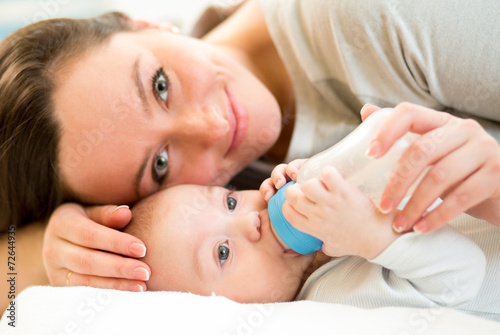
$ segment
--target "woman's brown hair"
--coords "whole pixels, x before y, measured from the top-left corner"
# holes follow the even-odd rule
[[[58,162],[58,145],[60,138],[60,129],[53,112],[52,95],[55,85],[55,77],[58,69],[90,49],[100,45],[114,33],[132,29],[132,21],[123,14],[114,12],[87,19],[54,19],[37,22],[17,30],[5,38],[0,44],[0,232],[5,232],[10,225],[22,225],[30,222],[46,220],[57,206],[67,200],[59,175]]]

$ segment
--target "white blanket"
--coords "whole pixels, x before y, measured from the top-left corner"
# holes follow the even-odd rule
[[[151,292],[137,293],[81,287],[63,288],[43,287],[39,286],[26,289],[15,300],[15,310],[5,310],[0,325],[0,333],[4,335],[11,334],[35,334],[39,335],[86,334],[215,334],[219,335],[240,334],[244,335],[257,334],[391,334],[399,335],[420,334],[500,334],[500,323],[486,320],[446,308],[432,309],[396,308],[362,309],[349,306],[306,301],[274,304],[240,304],[221,297],[203,297],[191,294],[172,292]]]

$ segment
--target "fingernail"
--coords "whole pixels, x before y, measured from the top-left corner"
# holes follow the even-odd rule
[[[428,223],[425,219],[421,219],[417,224],[415,224],[413,228],[414,232],[419,233],[423,233],[427,232],[429,227]]]
[[[133,256],[141,258],[145,256],[146,254],[146,247],[143,245],[139,243],[132,243],[129,247],[129,251]]]
[[[276,180],[276,188],[281,188],[284,184],[283,179],[279,178]]]
[[[117,206],[112,212],[112,214],[118,210],[122,208],[125,208],[129,209],[129,206],[127,205],[119,205],[121,206]]]
[[[394,206],[394,202],[389,198],[383,198],[380,203],[380,208],[382,212],[386,213],[391,212]]]
[[[149,271],[142,267],[137,267],[139,268],[134,269],[132,274],[134,278],[140,280],[145,281],[149,280],[150,275],[149,272]]]
[[[144,289],[142,285],[138,284],[131,286],[130,289],[131,292],[144,292]]]
[[[375,140],[371,142],[368,148],[365,152],[365,154],[366,156],[376,158],[380,154],[381,148],[380,142],[376,140]]]
[[[360,111],[360,115],[363,117],[366,112],[366,108],[369,106],[371,106],[370,104],[367,104],[363,105],[363,106]]]
[[[174,25],[170,27],[170,31],[173,33],[178,34],[180,34],[181,30],[180,32],[180,28]]]
[[[407,220],[403,215],[399,215],[395,220],[393,225],[393,229],[396,233],[400,233],[406,230]]]

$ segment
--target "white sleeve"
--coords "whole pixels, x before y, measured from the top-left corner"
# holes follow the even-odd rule
[[[473,299],[481,287],[485,273],[486,259],[481,249],[472,241],[460,232],[448,225],[428,234],[408,233],[399,238],[377,257],[370,261],[387,269],[394,275],[409,282],[420,293],[439,305],[453,307],[461,305]]]

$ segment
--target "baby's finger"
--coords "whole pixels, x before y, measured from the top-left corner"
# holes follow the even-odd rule
[[[326,166],[321,172],[321,179],[325,185],[327,190],[333,191],[346,187],[347,183],[343,178],[336,168],[332,166]]]
[[[85,286],[106,289],[112,289],[124,291],[139,292],[143,292],[147,290],[147,285],[142,281],[112,278],[101,277],[70,272],[64,268],[61,272],[61,276],[64,276],[64,273],[67,273],[65,279],[64,285],[59,286]]]
[[[286,198],[290,205],[300,212],[304,214],[304,211],[299,209],[303,206],[303,204],[306,202],[312,203],[311,200],[306,197],[303,191],[302,187],[314,183],[314,180],[310,180],[305,184],[307,185],[301,185],[295,184],[288,187],[285,191]]]
[[[60,228],[59,236],[64,239],[70,242],[87,248],[103,250],[132,257],[143,257],[146,253],[146,248],[143,242],[135,236],[106,227],[89,220],[85,222],[79,220],[68,224]]]
[[[290,202],[288,200],[283,203],[282,210],[284,216],[290,223],[293,227],[303,232],[311,234],[310,229],[308,223],[308,218],[304,215],[298,211],[297,211],[295,207],[291,206]]]
[[[285,171],[287,177],[288,176],[291,180],[296,181],[297,181],[297,178],[299,170],[306,160],[307,159],[296,159],[287,164]]]
[[[259,189],[259,191],[266,201],[267,203],[271,197],[276,193],[276,190],[272,181],[271,178],[267,178],[267,179],[263,181]]]
[[[275,167],[271,173],[271,179],[272,183],[276,189],[278,189],[284,186],[287,182],[286,169],[287,164],[280,164]]]

